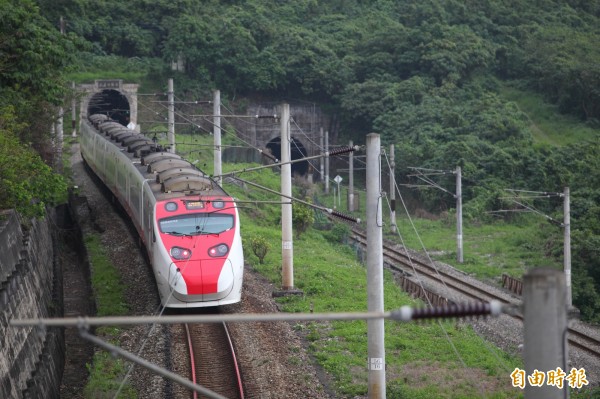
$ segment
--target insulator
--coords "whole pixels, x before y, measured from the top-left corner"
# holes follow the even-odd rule
[[[492,301],[490,302],[478,302],[462,304],[455,304],[439,307],[411,308],[410,306],[405,306],[395,311],[391,312],[391,319],[395,320],[406,321],[422,319],[449,318],[458,318],[472,316],[483,316],[487,315],[498,316],[502,311],[502,304],[498,301]]]
[[[358,148],[354,147],[352,147],[344,146],[337,149],[328,152],[329,156],[332,156],[339,155],[355,151]]]
[[[355,223],[360,223],[360,219],[352,217],[352,216],[344,214],[335,210],[331,210],[332,217],[333,216],[338,217],[338,218]]]
[[[261,151],[261,155],[266,157],[270,159],[276,163],[280,162],[279,161],[276,157],[271,154],[267,152]]]

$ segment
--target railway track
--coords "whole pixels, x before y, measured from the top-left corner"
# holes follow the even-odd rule
[[[384,261],[392,270],[405,276],[411,276],[421,281],[425,279],[441,284],[449,290],[470,298],[475,301],[482,301],[487,302],[493,300],[499,301],[504,304],[516,307],[521,306],[521,298],[517,295],[505,292],[495,287],[486,287],[461,272],[455,270],[449,271],[439,268],[410,255],[404,250],[394,245],[384,242],[383,249],[384,255]],[[600,339],[590,335],[576,328],[568,327],[568,342],[571,347],[575,347],[587,352],[595,357],[600,358]],[[366,233],[356,228],[352,228],[352,239],[362,247],[366,249]],[[516,311],[512,316],[522,321],[523,316]],[[439,296],[435,293],[424,293],[429,298]],[[439,300],[433,304],[441,304]],[[450,297],[445,300],[451,301]]]
[[[225,323],[204,323],[200,324],[184,324],[191,365],[191,377],[192,381],[223,397],[230,399],[244,399],[244,393],[242,380],[232,341]],[[194,392],[192,398],[205,398],[210,396],[200,395]]]

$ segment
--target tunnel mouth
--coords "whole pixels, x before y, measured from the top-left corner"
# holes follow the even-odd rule
[[[307,152],[305,148],[301,142],[293,137],[290,140],[290,157],[292,161],[295,160],[304,158],[307,156]],[[297,175],[306,176],[308,172],[309,165],[308,161],[299,161],[301,162],[292,163],[291,167],[292,175]],[[280,160],[281,158],[281,137],[277,137],[268,142],[267,147],[271,152],[271,154]]]
[[[129,125],[130,119],[130,105],[126,97],[119,91],[110,89],[106,89],[93,95],[90,99],[88,106],[88,115],[101,114],[105,115],[125,126]]]

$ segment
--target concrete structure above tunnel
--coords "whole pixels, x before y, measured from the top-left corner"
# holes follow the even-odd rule
[[[131,122],[135,125],[134,129],[139,132],[138,117],[138,107],[137,94],[139,85],[124,83],[119,79],[114,80],[97,80],[92,84],[82,84],[78,85],[78,89],[82,96],[80,104],[80,121],[95,113],[101,113],[109,116],[126,126]]]
[[[281,127],[278,119],[272,118],[280,115],[280,109],[281,103],[263,103],[249,105],[244,112],[251,118],[238,119],[228,119],[235,127],[240,137],[250,144],[255,148],[268,149],[275,157],[280,158]],[[327,130],[329,125],[329,119],[315,104],[298,104],[290,103],[290,112],[291,160],[321,154],[320,141],[320,129]],[[302,175],[318,173],[319,165],[319,159],[308,162],[299,162],[292,164],[292,173]],[[254,158],[242,155],[240,151],[236,151],[236,156],[228,157],[246,161],[260,161],[260,158],[255,150],[247,150],[252,152]]]

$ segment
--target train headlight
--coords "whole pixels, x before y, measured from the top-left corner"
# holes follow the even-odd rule
[[[177,247],[172,247],[170,251],[170,254],[174,259],[179,260],[186,260],[190,258],[192,253],[191,250],[185,248]]]
[[[214,257],[221,257],[227,255],[229,248],[226,244],[219,244],[219,245],[209,248],[208,253],[209,256]]]
[[[171,212],[176,211],[178,207],[177,203],[175,202],[169,202],[165,204],[165,210]]]

